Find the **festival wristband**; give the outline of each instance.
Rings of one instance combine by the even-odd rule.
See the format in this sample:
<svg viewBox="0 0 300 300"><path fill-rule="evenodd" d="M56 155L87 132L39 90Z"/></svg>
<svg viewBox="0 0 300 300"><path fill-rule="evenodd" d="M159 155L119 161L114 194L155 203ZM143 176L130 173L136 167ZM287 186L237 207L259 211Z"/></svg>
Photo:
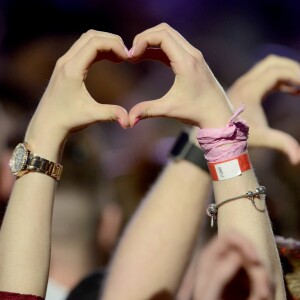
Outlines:
<svg viewBox="0 0 300 300"><path fill-rule="evenodd" d="M219 181L228 179L241 175L243 171L244 172L250 169L252 169L252 167L248 153L249 152L245 152L237 157L222 161L216 162L208 162L208 167L213 181Z"/></svg>

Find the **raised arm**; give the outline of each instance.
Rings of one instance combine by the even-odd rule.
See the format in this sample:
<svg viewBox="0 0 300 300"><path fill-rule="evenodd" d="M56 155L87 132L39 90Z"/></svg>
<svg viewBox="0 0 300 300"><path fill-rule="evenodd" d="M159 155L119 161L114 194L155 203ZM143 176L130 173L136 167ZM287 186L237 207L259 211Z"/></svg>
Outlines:
<svg viewBox="0 0 300 300"><path fill-rule="evenodd" d="M174 295L190 253L191 248L182 229L182 223L188 228L190 244L194 239L195 233L194 225L199 223L199 214L201 210L184 212L189 214L183 215L181 210L171 210L165 203L165 198L155 199L155 189L153 189L127 229L120 243L111 266L104 292L103 299L121 299L126 294L131 299L151 298L158 293ZM216 127L225 127L232 115L231 106L223 90L212 74L200 52L187 43L179 34L167 25L162 24L137 36L134 43L134 47L131 51L132 59L138 61L152 47L159 47L167 57L175 75L175 81L169 92L160 99L144 102L137 105L130 112L131 125L144 118L155 117L173 117L187 123L205 128ZM268 215L257 211L250 205L250 201L240 200L220 208L219 219L220 233L236 229L243 233L256 247L265 264L278 274L277 279L277 299L283 299L284 292L281 271ZM233 179L214 183L217 204L228 198L243 194L259 187L252 169ZM176 207L191 205L190 198L192 194L190 189L182 201L176 196L177 202L173 202ZM162 211L166 216L171 215L172 219L159 216L158 220L163 219L168 220L163 223L158 223L156 217ZM170 195L166 184L162 185L155 185L165 190L164 195ZM191 220L198 220L189 227L185 224ZM202 186L202 182L198 181L195 190ZM175 220L171 227L169 220ZM175 218L174 211L181 219ZM171 264L174 257L176 266ZM169 211L160 209L165 206ZM203 204L204 192L202 200L197 200ZM188 181L190 175L185 173ZM174 274L175 269L178 273Z"/></svg>
<svg viewBox="0 0 300 300"><path fill-rule="evenodd" d="M183 159L178 161L171 160L143 201L122 237L111 264L103 294L101 299L122 299L125 295L130 299L149 299L158 296L173 297L177 290L193 249L201 220L200 216L206 206L211 184L208 173L196 164ZM139 35L135 38L134 45L140 46L139 39L145 40L147 33L151 34L159 30L166 34L170 33L175 35L179 34L172 30L166 25L162 24ZM136 124L138 120L132 112L136 109L131 110L132 124ZM196 135L190 138L190 144L196 143ZM135 56L134 52L132 59L138 61L144 57ZM181 39L180 43L189 47L187 42ZM204 155L200 153L196 155Z"/></svg>
<svg viewBox="0 0 300 300"><path fill-rule="evenodd" d="M282 152L287 155L291 163L295 164L299 163L300 159L299 143L296 139L287 133L276 129L270 128L264 111L261 103L266 99L266 96L273 92L283 92L298 96L300 92L300 66L298 62L287 58L274 55L270 55L256 64L247 72L237 79L227 91L228 97L236 108L245 103L246 109L243 114L243 119L245 119L250 127L250 133L248 143L250 147L264 147L274 149Z"/></svg>
<svg viewBox="0 0 300 300"><path fill-rule="evenodd" d="M104 290L103 299L121 299L125 295L130 299L150 299L156 296L164 296L171 299L178 287L187 264L190 258L196 239L201 220L199 213L204 212L211 184L208 173L185 159L177 162L170 161L149 192L138 209L121 239L113 258L112 263L109 269L107 281ZM193 191L195 186L200 187Z"/></svg>
<svg viewBox="0 0 300 300"><path fill-rule="evenodd" d="M117 36L108 33L93 31L89 31L81 36L65 55L58 60L47 88L29 125L24 140L30 148L31 152L54 163L59 163L62 154L65 141L70 132L81 129L92 123L117 120L123 127L127 127L129 123L128 113L122 107L97 103L86 90L84 82L90 67L94 62L106 58L116 62L128 59L128 53L121 39ZM38 172L28 172L16 180L9 202L0 234L0 291L34 295L44 297L48 278L52 209L56 182L57 178ZM0 294L3 300L6 296Z"/></svg>

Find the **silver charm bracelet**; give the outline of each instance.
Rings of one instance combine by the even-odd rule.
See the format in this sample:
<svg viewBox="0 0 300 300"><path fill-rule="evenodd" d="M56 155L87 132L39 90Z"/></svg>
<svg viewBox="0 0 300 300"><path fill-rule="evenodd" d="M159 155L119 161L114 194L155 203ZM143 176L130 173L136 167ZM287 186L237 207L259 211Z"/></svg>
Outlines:
<svg viewBox="0 0 300 300"><path fill-rule="evenodd" d="M211 218L211 227L213 227L218 215L218 209L223 205L227 203L238 199L245 198L249 199L252 203L255 209L260 212L265 212L266 208L260 209L256 204L254 200L258 197L264 202L265 202L266 194L266 188L263 186L258 186L254 192L250 191L246 192L248 193L233 198L227 199L223 201L218 204L213 203L209 205L206 211L207 215Z"/></svg>

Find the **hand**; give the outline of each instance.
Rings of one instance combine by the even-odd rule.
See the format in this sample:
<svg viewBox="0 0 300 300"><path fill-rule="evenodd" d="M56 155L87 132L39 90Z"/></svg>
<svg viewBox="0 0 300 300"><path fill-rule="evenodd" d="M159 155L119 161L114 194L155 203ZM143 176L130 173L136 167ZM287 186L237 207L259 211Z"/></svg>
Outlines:
<svg viewBox="0 0 300 300"><path fill-rule="evenodd" d="M245 119L250 127L250 133L248 142L249 146L258 147L265 147L279 150L286 154L290 159L291 163L296 164L300 161L300 148L298 142L290 135L282 131L270 128L268 124L267 119L261 104L266 95L274 91L278 91L287 92L293 94L299 94L300 88L300 66L297 62L287 58L271 55L257 64L249 71L238 79L227 92L228 97L232 102L236 109L243 103L247 105L242 117Z"/></svg>
<svg viewBox="0 0 300 300"><path fill-rule="evenodd" d="M198 300L203 299L207 300L232 299L250 299L261 300L274 299L274 291L270 274L258 256L254 248L250 242L240 234L231 232L213 239L204 249L199 255L197 262L196 269L195 285L193 295L193 300Z"/></svg>
<svg viewBox="0 0 300 300"><path fill-rule="evenodd" d="M119 62L129 59L128 52L120 37L109 33L101 32L90 30L79 38L66 54L58 60L47 88L31 121L25 139L30 145L38 143L40 148L42 144L51 144L60 145L70 132L75 131L94 123L104 121L112 121L117 120L125 129L129 124L129 117L125 109L116 105L110 105L97 103L87 91L84 81L92 64L99 60L108 59L114 62Z"/></svg>
<svg viewBox="0 0 300 300"><path fill-rule="evenodd" d="M186 123L196 125L202 127L222 127L226 125L232 114L228 100L222 88L217 81L207 65L201 53L187 42L179 33L166 24L160 24L136 36L133 43L133 47L130 52L131 60L137 62L146 58L151 58L159 60L170 65L175 75L175 81L168 93L161 98L155 100L142 102L133 107L129 113L131 126L133 126L141 119L153 117L169 117L176 118ZM159 47L162 52L154 48L152 47Z"/></svg>

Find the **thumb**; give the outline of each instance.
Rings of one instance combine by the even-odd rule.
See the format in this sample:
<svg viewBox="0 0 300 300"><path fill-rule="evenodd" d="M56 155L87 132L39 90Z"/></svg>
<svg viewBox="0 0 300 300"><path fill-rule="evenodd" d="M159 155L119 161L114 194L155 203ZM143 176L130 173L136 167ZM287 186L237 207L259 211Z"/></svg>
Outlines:
<svg viewBox="0 0 300 300"><path fill-rule="evenodd" d="M129 113L130 125L132 127L137 124L140 120L148 118L158 117L162 117L167 115L169 110L169 106L168 101L165 100L167 99L160 98L160 99L145 101L137 104L131 109Z"/></svg>
<svg viewBox="0 0 300 300"><path fill-rule="evenodd" d="M268 128L269 129L256 130L253 135L249 134L249 147L265 147L273 149L278 150L287 155L291 163L295 164L299 163L300 159L300 148L298 141L290 135L282 131L274 129Z"/></svg>
<svg viewBox="0 0 300 300"><path fill-rule="evenodd" d="M94 122L105 121L116 121L124 128L128 128L130 124L129 121L129 116L126 110L122 107L117 105L103 104L95 103L95 105L92 105L89 110L90 110L90 114L91 114L94 121Z"/></svg>

